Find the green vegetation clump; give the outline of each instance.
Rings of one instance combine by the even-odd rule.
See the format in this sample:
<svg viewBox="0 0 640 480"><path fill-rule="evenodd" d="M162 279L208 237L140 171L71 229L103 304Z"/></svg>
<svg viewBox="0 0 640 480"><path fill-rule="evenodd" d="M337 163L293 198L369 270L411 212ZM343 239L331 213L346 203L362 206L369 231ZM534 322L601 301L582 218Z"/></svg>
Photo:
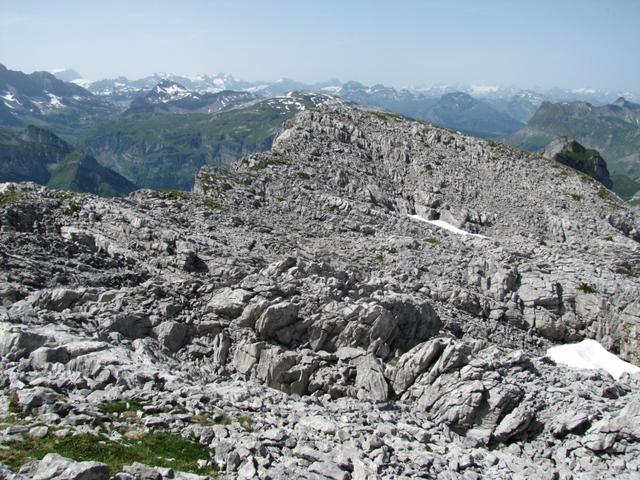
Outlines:
<svg viewBox="0 0 640 480"><path fill-rule="evenodd" d="M225 425L223 426L229 425L233 422L232 421L229 417L229 416L223 413L220 417L221 418L217 419L214 423L220 425Z"/></svg>
<svg viewBox="0 0 640 480"><path fill-rule="evenodd" d="M265 169L270 166L283 165L287 163L287 161L270 158L266 160L263 160L247 168L250 171L255 171L253 172L261 171Z"/></svg>
<svg viewBox="0 0 640 480"><path fill-rule="evenodd" d="M598 197L602 199L606 199L610 198L611 194L611 192L605 188L600 186L597 192Z"/></svg>
<svg viewBox="0 0 640 480"><path fill-rule="evenodd" d="M494 148L500 145L500 143L496 141L490 139L486 141L489 146Z"/></svg>
<svg viewBox="0 0 640 480"><path fill-rule="evenodd" d="M563 161L562 163L566 164L574 168L587 174L592 177L595 177L594 164L593 158L599 154L596 150L590 149L585 149L583 152L564 150L561 154Z"/></svg>
<svg viewBox="0 0 640 480"><path fill-rule="evenodd" d="M424 167L424 168L427 173L431 173L433 170L433 168L431 164L426 164Z"/></svg>
<svg viewBox="0 0 640 480"><path fill-rule="evenodd" d="M173 189L166 188L164 189L159 189L158 191L162 192L165 196L165 198L172 200L183 200L188 198L189 197L189 193L184 191Z"/></svg>
<svg viewBox="0 0 640 480"><path fill-rule="evenodd" d="M237 420L239 424L245 431L249 432L253 432L253 421L251 417L242 415L244 416L238 416Z"/></svg>
<svg viewBox="0 0 640 480"><path fill-rule="evenodd" d="M72 201L68 203L63 212L65 216L72 216L76 214L80 209L79 205L76 202Z"/></svg>
<svg viewBox="0 0 640 480"><path fill-rule="evenodd" d="M104 402L100 405L99 410L103 413L108 415L119 414L128 411L137 411L142 410L142 404L134 400L118 400L114 401Z"/></svg>
<svg viewBox="0 0 640 480"><path fill-rule="evenodd" d="M203 204L208 208L215 211L222 212L226 211L226 208L221 205L215 200L212 198L208 197L203 200Z"/></svg>
<svg viewBox="0 0 640 480"><path fill-rule="evenodd" d="M435 237L427 237L423 240L427 243L431 245L437 245L441 243L440 239Z"/></svg>
<svg viewBox="0 0 640 480"><path fill-rule="evenodd" d="M574 200L578 201L582 201L584 197L583 196L582 194L575 193L571 193L570 195Z"/></svg>
<svg viewBox="0 0 640 480"><path fill-rule="evenodd" d="M384 262L385 258L384 254L380 253L374 258L380 262Z"/></svg>
<svg viewBox="0 0 640 480"><path fill-rule="evenodd" d="M20 199L20 193L15 191L8 191L4 193L0 193L0 208L10 205L19 201Z"/></svg>
<svg viewBox="0 0 640 480"><path fill-rule="evenodd" d="M138 462L157 467L171 468L180 471L202 474L215 474L214 468L198 469L197 464L198 460L209 460L210 456L207 448L195 442L167 431L157 431L144 436L140 440L116 442L105 437L86 434L58 438L52 435L39 439L28 438L12 444L12 448L0 451L0 462L16 470L26 463L35 459L40 459L49 453L56 453L76 461L96 461L106 463L109 467L112 474L121 471L124 465Z"/></svg>
<svg viewBox="0 0 640 480"><path fill-rule="evenodd" d="M18 401L18 397L16 393L14 393L10 395L8 403L8 412L14 414L19 415L23 414L23 412L19 405Z"/></svg>
<svg viewBox="0 0 640 480"><path fill-rule="evenodd" d="M302 179L305 180L310 180L311 178L311 176L307 173L302 171L298 171L300 172L297 172L297 176Z"/></svg>
<svg viewBox="0 0 640 480"><path fill-rule="evenodd" d="M379 111L372 111L371 114L380 119L384 121L403 121L404 119L405 118L400 115L396 114L387 112Z"/></svg>
<svg viewBox="0 0 640 480"><path fill-rule="evenodd" d="M578 290L579 290L584 293L591 294L595 294L597 293L597 289L595 285L586 283L582 283L578 286Z"/></svg>
<svg viewBox="0 0 640 480"><path fill-rule="evenodd" d="M336 205L330 205L328 208L329 212L333 213L337 213L338 209L338 206Z"/></svg>
<svg viewBox="0 0 640 480"><path fill-rule="evenodd" d="M614 240L613 236L609 235L605 237L605 240L608 241L614 241Z"/></svg>
<svg viewBox="0 0 640 480"><path fill-rule="evenodd" d="M445 145L449 145L455 141L455 137L451 136L450 136L441 142Z"/></svg>

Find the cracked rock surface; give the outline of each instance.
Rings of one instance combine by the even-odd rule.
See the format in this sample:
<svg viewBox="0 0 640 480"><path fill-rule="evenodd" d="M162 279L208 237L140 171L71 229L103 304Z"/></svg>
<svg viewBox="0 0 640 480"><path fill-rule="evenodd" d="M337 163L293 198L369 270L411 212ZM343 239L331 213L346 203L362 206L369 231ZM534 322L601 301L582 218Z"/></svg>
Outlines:
<svg viewBox="0 0 640 480"><path fill-rule="evenodd" d="M625 374L617 381L604 371L570 369L543 356L549 346L592 338L629 363L640 364L640 226L636 212L597 182L561 164L508 147L384 113L332 106L301 113L283 127L270 152L245 158L226 171L206 167L199 173L193 193L140 190L121 200L53 191L31 184L0 185L0 339L3 429L0 454L33 442L58 442L87 434L105 445L135 447L159 432L202 449L191 467L181 470L167 460L149 465L133 458L114 471L102 463L49 453L42 459L0 469L0 478L197 478L215 474L223 478L373 479L378 478L638 478L640 474L640 376Z"/></svg>

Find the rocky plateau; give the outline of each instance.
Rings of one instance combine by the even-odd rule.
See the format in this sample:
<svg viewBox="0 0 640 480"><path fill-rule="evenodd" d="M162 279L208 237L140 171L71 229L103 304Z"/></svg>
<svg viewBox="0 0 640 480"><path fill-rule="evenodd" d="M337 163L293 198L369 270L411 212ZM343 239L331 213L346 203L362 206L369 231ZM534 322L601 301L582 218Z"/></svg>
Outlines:
<svg viewBox="0 0 640 480"><path fill-rule="evenodd" d="M589 176L544 157L387 113L342 106L325 106L301 112L283 126L270 151L242 159L226 170L203 166L192 192L142 190L114 199L52 190L30 183L0 184L0 462L0 478L94 480L234 478L343 480L431 478L444 479L565 479L640 478L640 375L571 368L547 358L547 348L592 338L630 364L640 365L640 223L637 211ZM125 457L98 462L74 453L73 444L88 439L105 452L124 452ZM157 438L186 447L171 456L154 453L157 462L126 455L143 447L152 452Z"/></svg>

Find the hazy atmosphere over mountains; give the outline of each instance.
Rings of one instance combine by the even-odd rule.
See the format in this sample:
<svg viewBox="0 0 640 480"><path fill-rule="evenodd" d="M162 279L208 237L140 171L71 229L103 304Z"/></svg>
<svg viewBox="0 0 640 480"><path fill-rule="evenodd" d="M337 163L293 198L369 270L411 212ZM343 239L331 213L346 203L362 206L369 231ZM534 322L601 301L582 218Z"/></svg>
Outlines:
<svg viewBox="0 0 640 480"><path fill-rule="evenodd" d="M88 2L66 1L56 9L44 1L4 2L0 40L3 63L24 71L72 67L93 80L123 75L137 79L157 71L191 74L225 71L246 79L275 80L284 76L309 83L332 77L357 80L367 84L384 83L397 87L461 83L519 85L526 88L583 87L626 91L636 89L640 68L632 54L640 39L636 23L640 6L634 1L563 1L511 2L503 0L471 1L411 0L397 4L379 0L368 2L297 2L292 0L235 2L227 0L190 2L189 8L179 8L172 2L161 0L151 9L148 4L118 0L109 3L109 8Z"/></svg>
<svg viewBox="0 0 640 480"><path fill-rule="evenodd" d="M640 55L640 3L631 0L591 1L428 0L324 2L260 1L109 2L0 1L0 480L174 480L575 479L640 479Z"/></svg>

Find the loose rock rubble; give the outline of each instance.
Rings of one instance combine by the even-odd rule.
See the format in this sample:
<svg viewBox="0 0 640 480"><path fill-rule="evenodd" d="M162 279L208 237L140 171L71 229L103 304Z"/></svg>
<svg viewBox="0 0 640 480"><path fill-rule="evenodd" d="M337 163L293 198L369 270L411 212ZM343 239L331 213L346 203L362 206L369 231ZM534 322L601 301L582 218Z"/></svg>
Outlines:
<svg viewBox="0 0 640 480"><path fill-rule="evenodd" d="M617 381L604 371L569 369L543 356L550 345L593 338L628 362L640 364L640 227L635 213L611 192L563 165L514 149L386 114L341 106L303 112L283 128L270 152L245 158L228 171L203 168L192 193L139 190L123 200L53 191L31 184L0 185L0 339L2 394L1 478L136 479L258 478L359 479L390 478L638 478L640 474L640 376L625 374ZM154 454L155 463L131 456L109 465L74 456L65 439L94 442L113 452L153 451L155 437L168 446L184 443L185 455ZM50 445L35 461L13 458L12 451ZM459 234L440 226L447 225L479 236Z"/></svg>

